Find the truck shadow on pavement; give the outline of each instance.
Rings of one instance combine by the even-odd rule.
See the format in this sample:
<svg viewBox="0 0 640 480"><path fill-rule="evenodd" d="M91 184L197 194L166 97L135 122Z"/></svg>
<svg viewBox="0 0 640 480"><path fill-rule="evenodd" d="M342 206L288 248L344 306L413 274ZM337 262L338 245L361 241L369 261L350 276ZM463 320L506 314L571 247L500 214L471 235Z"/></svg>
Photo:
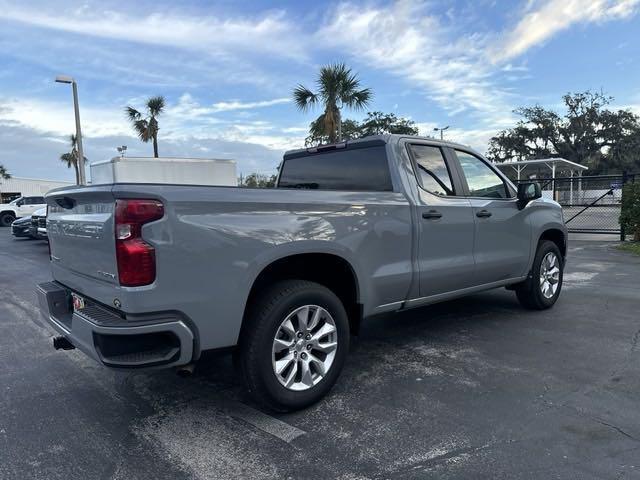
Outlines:
<svg viewBox="0 0 640 480"><path fill-rule="evenodd" d="M479 332L500 329L502 325L536 314L522 309L511 292L502 291L479 294L461 299L423 307L400 313L382 315L365 320L358 336L352 337L350 352L345 369L333 390L344 393L354 389L359 391L368 385L388 385L392 389L400 371L426 379L430 376L445 374L439 365L456 357L459 361L475 355L467 341ZM211 395L211 391L215 391L214 398L220 398L223 391L226 398L244 402L258 408L242 391L240 373L234 363L231 353L217 354L204 353L191 377L180 378L170 371L162 371L134 374L146 378L147 393L167 400L178 391L177 401L186 394L197 395L199 391L204 396Z"/></svg>

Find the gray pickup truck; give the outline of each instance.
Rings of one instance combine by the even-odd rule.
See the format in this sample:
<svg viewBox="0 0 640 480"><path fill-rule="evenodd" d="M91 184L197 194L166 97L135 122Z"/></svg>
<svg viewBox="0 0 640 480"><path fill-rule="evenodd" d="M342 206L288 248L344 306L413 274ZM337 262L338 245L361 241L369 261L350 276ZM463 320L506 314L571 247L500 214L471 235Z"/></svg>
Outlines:
<svg viewBox="0 0 640 480"><path fill-rule="evenodd" d="M56 348L78 348L99 362L112 368L191 367L205 351L231 349L237 357L247 389L256 400L278 412L306 407L324 396L335 382L345 362L350 341L365 317L413 308L497 287L512 289L523 306L534 309L551 308L560 294L568 237L559 204L541 197L540 187L534 183L514 185L480 155L465 146L425 138L387 135L285 153L275 189L150 184L110 184L58 189L46 195L53 281L37 286L42 314L60 335L53 340Z"/></svg>

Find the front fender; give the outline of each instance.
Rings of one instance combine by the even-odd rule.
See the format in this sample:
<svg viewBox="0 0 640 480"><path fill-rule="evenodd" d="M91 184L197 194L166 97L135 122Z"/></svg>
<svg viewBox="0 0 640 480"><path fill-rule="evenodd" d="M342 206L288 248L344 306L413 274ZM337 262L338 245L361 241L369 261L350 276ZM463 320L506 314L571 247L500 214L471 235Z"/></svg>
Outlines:
<svg viewBox="0 0 640 480"><path fill-rule="evenodd" d="M567 228L564 222L562 208L556 202L546 201L535 201L526 206L525 209L529 210L528 214L531 227L532 237L532 247L529 262L529 270L531 269L536 253L538 244L544 233L553 230L560 231L564 237L565 246L567 243Z"/></svg>

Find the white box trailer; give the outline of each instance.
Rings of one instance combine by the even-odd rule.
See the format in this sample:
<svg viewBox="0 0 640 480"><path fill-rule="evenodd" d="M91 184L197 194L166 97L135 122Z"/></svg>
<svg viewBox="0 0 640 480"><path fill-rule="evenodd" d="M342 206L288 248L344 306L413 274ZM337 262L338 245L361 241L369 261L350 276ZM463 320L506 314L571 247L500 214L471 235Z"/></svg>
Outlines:
<svg viewBox="0 0 640 480"><path fill-rule="evenodd" d="M91 182L94 185L116 183L147 183L193 185L232 186L237 186L236 162L234 160L218 159L171 158L167 157L158 158L140 157L115 157L109 160L94 163L90 164Z"/></svg>

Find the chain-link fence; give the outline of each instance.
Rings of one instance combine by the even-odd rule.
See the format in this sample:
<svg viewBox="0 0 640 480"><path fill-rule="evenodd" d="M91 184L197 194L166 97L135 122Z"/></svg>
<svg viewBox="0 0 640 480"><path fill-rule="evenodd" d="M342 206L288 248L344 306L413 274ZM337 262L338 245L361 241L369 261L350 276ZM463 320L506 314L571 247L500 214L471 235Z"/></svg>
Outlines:
<svg viewBox="0 0 640 480"><path fill-rule="evenodd" d="M589 233L622 234L619 219L621 211L621 202L622 188L625 183L635 181L640 175L632 175L624 174L620 175L581 176L552 178L539 180L543 191L543 197L553 199L562 205L566 224L570 232L581 233Z"/></svg>

